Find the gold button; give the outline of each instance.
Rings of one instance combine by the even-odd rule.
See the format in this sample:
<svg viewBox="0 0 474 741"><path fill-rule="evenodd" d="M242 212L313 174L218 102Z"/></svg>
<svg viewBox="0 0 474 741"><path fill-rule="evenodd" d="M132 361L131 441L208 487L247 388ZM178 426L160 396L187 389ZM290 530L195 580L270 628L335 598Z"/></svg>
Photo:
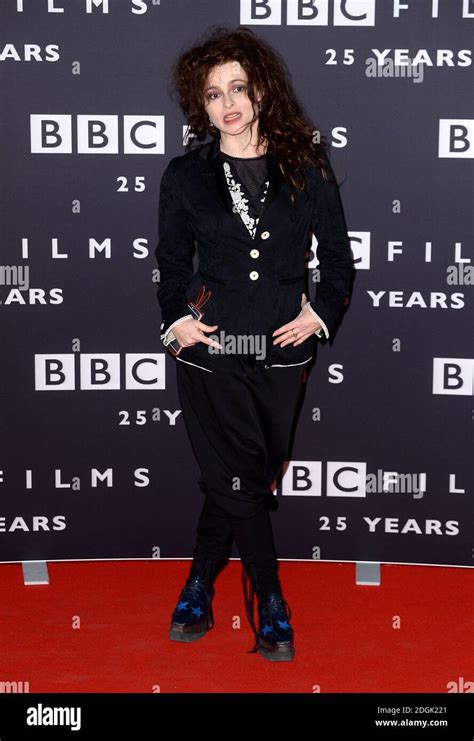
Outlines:
<svg viewBox="0 0 474 741"><path fill-rule="evenodd" d="M250 272L249 276L251 280L257 280L259 276L259 275L257 271L254 271Z"/></svg>
<svg viewBox="0 0 474 741"><path fill-rule="evenodd" d="M261 233L261 239L265 240L269 238L270 234L270 232L269 231L265 231Z"/></svg>
<svg viewBox="0 0 474 741"><path fill-rule="evenodd" d="M260 254L259 250L255 249L252 249L250 252L250 256L253 258L258 258Z"/></svg>

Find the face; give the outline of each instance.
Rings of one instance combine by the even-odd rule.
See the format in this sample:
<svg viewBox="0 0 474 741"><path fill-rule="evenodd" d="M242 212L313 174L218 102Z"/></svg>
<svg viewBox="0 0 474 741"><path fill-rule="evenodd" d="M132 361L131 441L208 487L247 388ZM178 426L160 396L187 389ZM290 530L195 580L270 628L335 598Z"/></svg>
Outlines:
<svg viewBox="0 0 474 741"><path fill-rule="evenodd" d="M238 61L231 61L222 65L216 66L210 72L206 81L204 92L204 98L206 111L215 127L226 134L239 133L243 131L245 127L249 125L254 115L254 107L247 95L248 77L245 71ZM256 105L255 113L259 112Z"/></svg>

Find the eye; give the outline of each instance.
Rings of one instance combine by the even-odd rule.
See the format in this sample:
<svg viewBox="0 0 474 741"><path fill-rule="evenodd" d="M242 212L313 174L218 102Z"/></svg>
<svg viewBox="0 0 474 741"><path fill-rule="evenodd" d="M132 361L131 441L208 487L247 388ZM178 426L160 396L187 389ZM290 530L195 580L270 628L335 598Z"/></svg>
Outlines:
<svg viewBox="0 0 474 741"><path fill-rule="evenodd" d="M218 92L214 92L206 95L206 99L209 101L215 100L218 98L214 96L218 96L221 94ZM236 92L241 92L246 90L246 85L238 85L233 88L233 92L238 91Z"/></svg>

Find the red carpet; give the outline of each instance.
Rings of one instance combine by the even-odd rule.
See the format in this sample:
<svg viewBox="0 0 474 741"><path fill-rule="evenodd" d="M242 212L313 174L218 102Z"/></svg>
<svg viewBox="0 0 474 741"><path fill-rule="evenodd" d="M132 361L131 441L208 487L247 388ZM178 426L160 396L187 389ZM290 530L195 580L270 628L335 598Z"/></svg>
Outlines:
<svg viewBox="0 0 474 741"><path fill-rule="evenodd" d="M280 561L280 575L285 597L291 607L296 649L294 662L272 663L255 654L245 653L253 646L253 634L246 619L240 580L240 561L234 559L217 579L214 606L215 626L204 638L189 645L167 640L169 619L189 569L190 561L55 562L49 564L50 586L23 586L21 564L2 565L1 608L1 681L29 682L29 692L298 692L446 692L455 684L462 692L462 682L473 681L473 570L458 568L382 565L382 586L356 586L354 564Z"/></svg>

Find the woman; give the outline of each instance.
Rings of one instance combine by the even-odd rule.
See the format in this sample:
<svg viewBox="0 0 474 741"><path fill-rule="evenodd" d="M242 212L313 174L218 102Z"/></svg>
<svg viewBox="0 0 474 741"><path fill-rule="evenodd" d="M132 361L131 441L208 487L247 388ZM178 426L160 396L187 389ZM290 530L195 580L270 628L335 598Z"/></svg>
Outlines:
<svg viewBox="0 0 474 741"><path fill-rule="evenodd" d="M247 615L255 635L253 651L270 660L290 661L295 653L290 608L282 594L269 511L278 505L271 487L286 459L295 411L302 389L305 370L314 353L315 335L321 339L332 334L349 292L353 263L338 187L323 145L313 144L313 128L304 115L291 88L283 61L275 50L248 29L215 29L198 45L183 53L174 65L173 78L192 138L200 142L210 134L212 139L171 160L161 180L159 212L159 242L155 252L160 272L158 299L162 311L161 340L176 360L177 382L185 425L202 474L199 483L204 496L191 568L171 619L170 639L184 641L199 639L213 626L214 580L229 556L235 538L242 564L242 577ZM305 257L311 247L311 232L317 237L320 278L314 301L306 297ZM254 620L254 595L258 596L258 629ZM194 272L193 258L196 246L200 267Z"/></svg>

